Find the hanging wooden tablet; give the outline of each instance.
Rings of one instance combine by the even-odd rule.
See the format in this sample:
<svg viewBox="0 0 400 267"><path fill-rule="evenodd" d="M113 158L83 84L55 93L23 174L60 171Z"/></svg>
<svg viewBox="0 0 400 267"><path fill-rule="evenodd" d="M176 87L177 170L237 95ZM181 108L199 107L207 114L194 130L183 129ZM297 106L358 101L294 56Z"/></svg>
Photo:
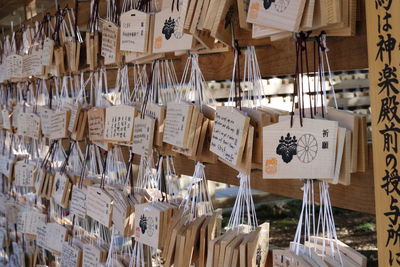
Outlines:
<svg viewBox="0 0 400 267"><path fill-rule="evenodd" d="M247 245L247 262L248 266L265 266L267 259L269 247L269 223L263 223L263 224L257 227L258 234L254 240L248 242Z"/></svg>
<svg viewBox="0 0 400 267"><path fill-rule="evenodd" d="M82 249L68 242L64 242L62 247L60 265L62 267L80 267L82 263Z"/></svg>
<svg viewBox="0 0 400 267"><path fill-rule="evenodd" d="M117 142L131 143L132 139L134 119L135 117L135 108L131 106L123 105L116 106L108 107L106 110L104 134L104 139L107 140Z"/></svg>
<svg viewBox="0 0 400 267"><path fill-rule="evenodd" d="M343 155L344 151L345 140L346 136L346 131L348 131L344 128L340 127L339 126L337 136L336 153L335 168L334 172L334 176L333 180L330 180L331 183L336 184L339 182L340 177L340 173L342 162Z"/></svg>
<svg viewBox="0 0 400 267"><path fill-rule="evenodd" d="M51 118L53 114L55 111L52 110L46 107L38 107L37 110L41 120L41 129L42 133L45 137L49 137L50 135L51 122Z"/></svg>
<svg viewBox="0 0 400 267"><path fill-rule="evenodd" d="M220 0L218 6L216 15L211 30L211 36L224 43L224 44L229 46L232 45L232 38L231 27L229 24L232 18L233 14L233 10L236 5L235 0Z"/></svg>
<svg viewBox="0 0 400 267"><path fill-rule="evenodd" d="M4 108L1 110L2 120L2 128L7 130L11 130L11 123L10 119L11 115L10 114L6 108Z"/></svg>
<svg viewBox="0 0 400 267"><path fill-rule="evenodd" d="M147 45L149 37L150 18L150 14L145 13L138 10L133 9L129 11L122 14L120 18L121 27L120 50L123 51L135 52L139 52L143 53L147 51Z"/></svg>
<svg viewBox="0 0 400 267"><path fill-rule="evenodd" d="M352 157L351 161L351 165L352 173L357 172L357 166L359 154L359 131L360 133L357 115L351 112L347 111L339 110L332 108L328 108L326 116L327 119L332 120L338 121L340 127L344 127L352 132L352 140L351 157Z"/></svg>
<svg viewBox="0 0 400 267"><path fill-rule="evenodd" d="M86 109L81 109L78 116L75 131L71 133L71 138L76 141L81 141L87 136L88 126L87 127L88 121L88 110Z"/></svg>
<svg viewBox="0 0 400 267"><path fill-rule="evenodd" d="M53 63L54 47L54 42L52 39L48 38L47 38L44 40L42 52L41 62L43 66L49 66Z"/></svg>
<svg viewBox="0 0 400 267"><path fill-rule="evenodd" d="M260 25L292 32L298 32L306 0L292 1L294 0L281 0L273 1L251 0L250 2L248 15L247 18L247 22Z"/></svg>
<svg viewBox="0 0 400 267"><path fill-rule="evenodd" d="M313 24L311 29L318 29L324 27L326 27L328 24L327 5L327 0L318 0L320 1L315 1L314 13L313 18Z"/></svg>
<svg viewBox="0 0 400 267"><path fill-rule="evenodd" d="M55 174L51 172L48 172L46 176L46 183L44 184L43 191L43 197L49 200L52 198L53 188L54 183L55 179Z"/></svg>
<svg viewBox="0 0 400 267"><path fill-rule="evenodd" d="M267 37L269 37L275 34L282 33L283 31L279 29L276 29L256 24L252 24L252 37L253 39L257 39Z"/></svg>
<svg viewBox="0 0 400 267"><path fill-rule="evenodd" d="M206 16L205 17L203 25L203 30L210 30L211 32L212 27L214 24L215 18L218 11L219 3L219 1L217 0L210 0L209 3Z"/></svg>
<svg viewBox="0 0 400 267"><path fill-rule="evenodd" d="M166 116L164 124L164 129L163 142L179 147L184 148L188 148L188 142L189 144L188 136L190 123L191 119L191 115L193 110L193 105L188 104L183 102L179 103L172 102L167 105Z"/></svg>
<svg viewBox="0 0 400 267"><path fill-rule="evenodd" d="M104 63L105 65L114 64L116 63L118 59L119 41L119 30L118 26L111 22L107 21L103 23L102 28L101 54L104 58Z"/></svg>
<svg viewBox="0 0 400 267"><path fill-rule="evenodd" d="M59 139L64 138L68 136L68 127L70 115L70 111L68 110L62 110L58 111L53 111L50 117L49 130L48 128L49 132L48 134L50 139Z"/></svg>
<svg viewBox="0 0 400 267"><path fill-rule="evenodd" d="M194 10L193 17L192 21L190 23L188 20L188 24L185 26L188 26L188 28L185 28L185 32L190 31L188 32L192 34L196 32L197 32L197 25L199 21L201 12L203 9L204 0L197 0L196 7Z"/></svg>
<svg viewBox="0 0 400 267"><path fill-rule="evenodd" d="M153 146L154 131L155 125L155 120L147 116L142 118L138 115L135 119L134 124L132 151L136 154L143 156L149 155L151 153Z"/></svg>
<svg viewBox="0 0 400 267"><path fill-rule="evenodd" d="M72 188L71 198L70 205L69 209L71 213L81 218L85 218L86 214L86 189L84 188L80 188L76 185L73 185Z"/></svg>
<svg viewBox="0 0 400 267"><path fill-rule="evenodd" d="M215 123L212 134L210 150L212 152L222 159L233 165L237 165L242 158L245 144L250 121L250 118L246 116L239 111L232 107L217 107Z"/></svg>
<svg viewBox="0 0 400 267"><path fill-rule="evenodd" d="M341 10L340 15L341 13L341 22L333 26L331 30L330 26L326 31L327 35L332 36L354 36L356 33L356 27L357 15L359 7L357 7L358 0L344 0L342 3Z"/></svg>
<svg viewBox="0 0 400 267"><path fill-rule="evenodd" d="M83 244L83 255L82 266L85 267L100 266L103 265L101 264L106 262L107 256L107 250L104 249L93 244Z"/></svg>
<svg viewBox="0 0 400 267"><path fill-rule="evenodd" d="M77 126L77 125L79 118L81 107L82 106L78 103L74 103L72 104L68 104L67 103L66 108L70 110L70 118L68 126L68 131L71 133L76 132Z"/></svg>
<svg viewBox="0 0 400 267"><path fill-rule="evenodd" d="M210 0L204 0L203 7L202 7L200 16L199 21L197 27L198 30L203 30L205 22L206 22L206 18L208 11L210 3Z"/></svg>
<svg viewBox="0 0 400 267"><path fill-rule="evenodd" d="M188 9L185 17L184 24L181 30L187 33L190 28L194 18L194 16L196 9L200 9L201 10L202 1L197 0L193 1L190 1Z"/></svg>
<svg viewBox="0 0 400 267"><path fill-rule="evenodd" d="M254 109L243 107L242 106L242 110L247 113L250 118L250 122L254 129L253 147L252 152L252 161L254 164L254 166L260 169L262 168L262 148L263 136L262 132L264 127L272 124L270 115L260 109Z"/></svg>
<svg viewBox="0 0 400 267"><path fill-rule="evenodd" d="M258 229L257 229L253 231L252 231L245 236L242 242L239 246L239 260L240 266L246 266L248 265L247 261L248 257L248 243L251 242L257 238L257 236L259 233Z"/></svg>
<svg viewBox="0 0 400 267"><path fill-rule="evenodd" d="M234 265L234 260L233 262L234 254L234 250L238 248L243 240L244 236L246 236L246 234L242 233L238 233L233 240L226 246L223 266L226 267L232 266L236 266L238 265Z"/></svg>
<svg viewBox="0 0 400 267"><path fill-rule="evenodd" d="M111 227L112 222L111 218L112 214L112 203L113 199L106 191L98 187L92 186L87 187L86 201L87 215L97 221L101 224L107 227Z"/></svg>
<svg viewBox="0 0 400 267"><path fill-rule="evenodd" d="M109 192L112 196L114 200L113 202L113 206L112 219L114 227L122 236L127 237L132 235L133 233L132 229L134 229L134 215L135 217L133 206L131 206L128 199L125 194L121 191L115 190L110 190Z"/></svg>
<svg viewBox="0 0 400 267"><path fill-rule="evenodd" d="M160 226L161 218L162 214L160 210L153 206L155 203L147 203L145 204L141 204L135 205L135 239L136 241L154 248L158 248L161 246L160 239L160 230L161 232Z"/></svg>
<svg viewBox="0 0 400 267"><path fill-rule="evenodd" d="M6 58L6 62L8 74L8 77L13 78L21 78L22 76L22 70L23 60L22 56L15 54L13 55L11 55Z"/></svg>
<svg viewBox="0 0 400 267"><path fill-rule="evenodd" d="M313 24L313 20L314 14L315 4L316 0L307 0L305 6L301 22L301 29L304 30L310 28L312 28Z"/></svg>
<svg viewBox="0 0 400 267"><path fill-rule="evenodd" d="M22 56L22 73L21 77L26 78L27 78L32 75L32 54L27 54Z"/></svg>
<svg viewBox="0 0 400 267"><path fill-rule="evenodd" d="M18 230L20 232L31 237L36 238L37 226L38 222L45 222L46 220L46 214L41 213L37 210L24 210L26 211L21 210L19 213L19 219L23 220L23 225L16 225L20 227Z"/></svg>
<svg viewBox="0 0 400 267"><path fill-rule="evenodd" d="M99 40L98 33L91 33L87 32L85 37L86 53L86 62L89 66L89 68L92 72L96 69L97 65L97 56L99 49Z"/></svg>
<svg viewBox="0 0 400 267"><path fill-rule="evenodd" d="M339 182L340 184L345 185L350 185L351 179L351 132L350 130L346 130L345 140L344 144L342 160L340 169Z"/></svg>
<svg viewBox="0 0 400 267"><path fill-rule="evenodd" d="M5 82L8 78L7 73L7 68L6 63L2 63L1 65L0 63L0 81L1 83Z"/></svg>
<svg viewBox="0 0 400 267"><path fill-rule="evenodd" d="M303 127L300 126L299 118L295 116L293 127L290 124L290 119L285 119L278 123L264 127L263 132L263 178L278 178L329 179L334 177L334 172L336 153L336 148L338 125L337 121L303 119Z"/></svg>
<svg viewBox="0 0 400 267"><path fill-rule="evenodd" d="M289 250L285 250L275 249L272 251L273 255L272 257L273 261L273 266L276 267L310 267L310 263L309 265L301 256L295 254Z"/></svg>
<svg viewBox="0 0 400 267"><path fill-rule="evenodd" d="M146 110L146 115L154 119L155 119L154 134L153 142L155 146L162 146L163 144L164 124L166 111L165 107L152 103L147 103Z"/></svg>
<svg viewBox="0 0 400 267"><path fill-rule="evenodd" d="M22 205L14 200L15 199L8 199L5 204L5 216L8 221L8 223L12 224L16 224L17 222L19 212L22 210Z"/></svg>
<svg viewBox="0 0 400 267"><path fill-rule="evenodd" d="M46 174L45 168L40 168L39 170L38 168L38 173L37 178L34 185L34 192L38 195L40 195L42 190L44 181Z"/></svg>
<svg viewBox="0 0 400 267"><path fill-rule="evenodd" d="M250 23L247 23L246 18L247 20L247 16L250 0L237 0L237 5L239 18L239 22L240 28L248 30L251 30L252 27Z"/></svg>
<svg viewBox="0 0 400 267"><path fill-rule="evenodd" d="M67 236L67 229L61 225L57 223L51 223L39 222L37 225L37 245L46 249L56 254L57 255L61 256L62 248L63 244L66 240Z"/></svg>
<svg viewBox="0 0 400 267"><path fill-rule="evenodd" d="M367 258L362 254L347 245L339 240L331 240L327 238L311 236L310 238L310 242L314 244L314 239L319 245L323 245L324 238L326 243L329 242L334 242L338 247L338 248L342 254L348 257L354 261L357 265L358 266L362 267L367 265Z"/></svg>
<svg viewBox="0 0 400 267"><path fill-rule="evenodd" d="M41 121L40 116L33 113L27 112L25 113L20 113L18 117L18 124L17 133L24 136L29 137L30 137L37 140L41 135Z"/></svg>
<svg viewBox="0 0 400 267"><path fill-rule="evenodd" d="M24 161L17 161L15 164L14 169L14 173L15 179L14 184L15 186L28 187L34 187L35 181L36 181L37 171L37 165L32 163L27 163Z"/></svg>
<svg viewBox="0 0 400 267"><path fill-rule="evenodd" d="M210 148L211 140L213 125L213 121L212 121L207 118L203 119L203 120L198 146L195 158L199 161L202 162L212 163L216 163L218 159L217 155L211 152L209 148Z"/></svg>
<svg viewBox="0 0 400 267"><path fill-rule="evenodd" d="M170 7L162 10L155 14L154 32L153 43L153 52L156 53L174 52L175 51L189 50L192 48L193 38L191 35L183 33L182 31L179 31L179 25L184 22L184 18L181 18L179 11L175 8L173 11L171 10L172 0L167 0L166 2L170 3Z"/></svg>
<svg viewBox="0 0 400 267"><path fill-rule="evenodd" d="M23 113L23 106L18 104L13 107L11 119L11 126L13 130L17 130L18 126L18 121L20 117L20 114Z"/></svg>
<svg viewBox="0 0 400 267"><path fill-rule="evenodd" d="M38 46L32 49L31 60L31 68L30 66L32 76L39 76L44 75L44 67L43 67L41 59L42 59L42 49L39 49Z"/></svg>
<svg viewBox="0 0 400 267"><path fill-rule="evenodd" d="M54 202L62 207L66 208L68 206L70 190L71 190L71 184L68 177L64 174L59 173L58 171L55 176L52 191L52 196L54 200Z"/></svg>
<svg viewBox="0 0 400 267"><path fill-rule="evenodd" d="M79 64L80 52L81 44L80 42L75 40L74 37L67 37L67 39L64 45L65 47L67 63L67 68L68 72L77 72L79 69Z"/></svg>
<svg viewBox="0 0 400 267"><path fill-rule="evenodd" d="M88 110L88 121L89 135L89 139L92 141L101 140L104 138L104 134L105 114L105 108L94 107Z"/></svg>
<svg viewBox="0 0 400 267"><path fill-rule="evenodd" d="M198 142L199 134L199 130L201 130L201 120L202 122L203 115L199 112L200 110L198 106L194 106L192 111L188 132L188 143L187 148L184 148L174 147L173 150L174 151L190 157L190 156L194 156L194 154L196 151Z"/></svg>
<svg viewBox="0 0 400 267"><path fill-rule="evenodd" d="M14 168L15 160L14 158L10 158L10 156L8 156L0 155L0 173L7 177L10 182L13 177L13 172Z"/></svg>

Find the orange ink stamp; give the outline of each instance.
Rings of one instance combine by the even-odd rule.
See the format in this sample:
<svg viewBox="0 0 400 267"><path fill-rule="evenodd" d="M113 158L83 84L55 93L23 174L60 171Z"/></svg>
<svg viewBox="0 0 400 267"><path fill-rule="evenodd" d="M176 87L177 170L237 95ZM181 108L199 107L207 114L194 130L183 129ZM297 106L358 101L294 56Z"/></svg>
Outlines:
<svg viewBox="0 0 400 267"><path fill-rule="evenodd" d="M277 173L277 163L278 163L276 158L270 158L268 159L267 159L265 163L266 167L265 172L268 174L273 174Z"/></svg>
<svg viewBox="0 0 400 267"><path fill-rule="evenodd" d="M155 46L154 44L155 49L160 49L162 46L162 37L160 36L156 38L155 41Z"/></svg>
<svg viewBox="0 0 400 267"><path fill-rule="evenodd" d="M260 3L258 2L254 2L256 3L252 3L249 9L249 17L252 19L257 19L260 8Z"/></svg>

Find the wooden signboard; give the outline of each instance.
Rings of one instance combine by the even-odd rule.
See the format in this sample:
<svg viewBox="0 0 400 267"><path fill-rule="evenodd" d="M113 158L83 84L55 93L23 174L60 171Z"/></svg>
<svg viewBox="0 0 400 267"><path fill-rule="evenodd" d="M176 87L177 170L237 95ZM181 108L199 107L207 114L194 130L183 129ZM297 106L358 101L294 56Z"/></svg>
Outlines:
<svg viewBox="0 0 400 267"><path fill-rule="evenodd" d="M398 141L400 128L400 120L398 110L400 84L398 80L400 76L400 52L398 48L400 37L400 1L366 1L368 54L371 110L374 173L377 240L379 266L400 266L400 241L399 237L400 221L399 211L400 205L400 184L398 183L399 153Z"/></svg>

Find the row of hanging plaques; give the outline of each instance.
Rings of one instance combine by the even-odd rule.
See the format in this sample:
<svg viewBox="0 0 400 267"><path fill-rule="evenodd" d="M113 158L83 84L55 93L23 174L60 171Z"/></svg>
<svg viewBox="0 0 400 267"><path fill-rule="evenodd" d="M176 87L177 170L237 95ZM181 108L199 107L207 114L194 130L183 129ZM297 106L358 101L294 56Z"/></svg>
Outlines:
<svg viewBox="0 0 400 267"><path fill-rule="evenodd" d="M46 16L34 25L26 27L20 32L15 32L5 38L2 45L4 49L0 66L0 81L25 79L32 76L38 77L59 76L69 72L77 73L84 65L95 71L101 64L98 55L102 56L104 65L115 64L119 65L123 62L148 62L156 58L163 58L167 52L181 53L187 51L197 51L201 49L212 49L217 40L227 46L232 46L231 22L236 20L236 9L240 27L252 31L252 38L270 37L274 39L291 36L292 32L311 30L325 31L329 35L347 36L355 33L356 12L358 8L356 0L330 1L323 0L291 1L287 0L267 1L256 0L248 1L239 0L235 1L229 0L219 1L209 0L153 1L144 4L139 1L124 0L121 13L118 13L117 2L113 0L107 1L107 17L103 20L99 20L99 0L92 0L90 6L88 31L85 38L81 37L74 10L68 7L58 10L55 16ZM16 43L17 38L22 38L22 42ZM81 54L87 60L81 61Z"/></svg>

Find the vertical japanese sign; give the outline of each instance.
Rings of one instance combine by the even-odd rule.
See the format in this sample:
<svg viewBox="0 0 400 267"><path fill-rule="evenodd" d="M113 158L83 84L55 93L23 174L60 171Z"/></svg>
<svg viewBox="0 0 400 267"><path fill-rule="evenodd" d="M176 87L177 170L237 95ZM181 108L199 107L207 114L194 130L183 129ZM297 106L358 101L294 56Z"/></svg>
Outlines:
<svg viewBox="0 0 400 267"><path fill-rule="evenodd" d="M400 128L400 114L398 108L400 101L400 86L399 82L400 74L400 1L388 0L366 0L368 46L370 89L370 94L372 114L374 176L375 188L376 212L379 261L379 266L400 266L400 177L399 173L400 165L399 144Z"/></svg>

